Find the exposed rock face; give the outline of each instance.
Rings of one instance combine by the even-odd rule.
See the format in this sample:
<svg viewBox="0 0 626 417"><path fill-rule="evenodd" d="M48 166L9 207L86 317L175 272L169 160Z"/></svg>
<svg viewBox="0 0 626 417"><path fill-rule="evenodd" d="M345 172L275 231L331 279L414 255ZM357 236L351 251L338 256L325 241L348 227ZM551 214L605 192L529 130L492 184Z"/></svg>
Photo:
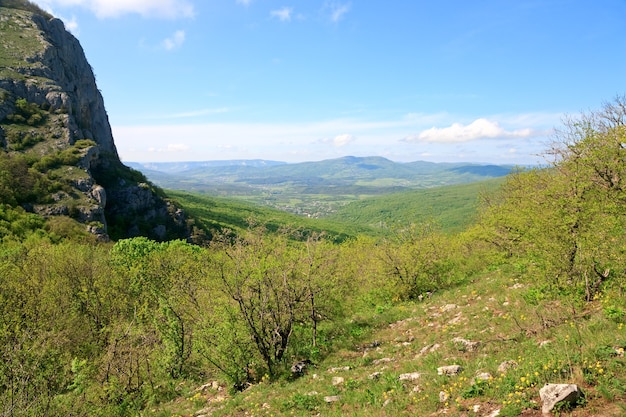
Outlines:
<svg viewBox="0 0 626 417"><path fill-rule="evenodd" d="M3 28L10 31L12 24L18 26L25 36L33 37L35 48L24 49L24 44L15 46L7 52L23 59L23 65L15 66L11 68L15 73L13 77L5 75L0 79L0 87L8 92L16 98L21 98L41 106L46 105L52 113L58 111L65 114L64 121L65 139L70 145L80 139L92 139L98 144L100 151L117 155L109 122L104 106L103 98L97 88L93 72L77 39L66 30L61 20L55 18L47 19L43 16L22 11L4 8L1 19L4 24ZM0 110L0 121L12 111L11 107L5 105Z"/></svg>
<svg viewBox="0 0 626 417"><path fill-rule="evenodd" d="M77 39L67 31L60 20L32 12L3 7L0 1L0 62L6 63L4 68L0 67L0 146L8 153L27 153L40 158L72 148L80 141L89 140L89 146L82 145L79 163L64 168L62 179L73 187L77 192L62 192L50 203L29 205L24 207L43 215L70 215L81 222L90 223L89 229L118 237L142 235L161 240L188 236L184 213L159 196L153 186L144 183L146 178L122 165L117 152L102 96L97 87L93 72ZM23 124L17 131L12 115L16 113L19 99L38 107L44 115L43 122ZM11 143L11 128L15 132ZM22 135L16 140L15 134Z"/></svg>

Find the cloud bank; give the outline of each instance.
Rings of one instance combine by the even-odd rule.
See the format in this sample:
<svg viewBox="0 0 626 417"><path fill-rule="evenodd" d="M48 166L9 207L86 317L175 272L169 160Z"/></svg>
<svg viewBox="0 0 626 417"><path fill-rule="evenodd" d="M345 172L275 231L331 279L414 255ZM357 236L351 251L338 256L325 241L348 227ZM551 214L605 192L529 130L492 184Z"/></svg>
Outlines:
<svg viewBox="0 0 626 417"><path fill-rule="evenodd" d="M423 131L416 135L408 136L404 140L408 142L452 143L460 143L483 139L508 138L522 138L534 136L535 132L531 129L507 130L503 128L496 122L481 118L467 125L455 123L448 127L442 128L433 127Z"/></svg>
<svg viewBox="0 0 626 417"><path fill-rule="evenodd" d="M469 124L455 123L452 116L444 114L409 114L403 117L388 120L336 119L285 123L259 122L213 122L195 123L184 121L189 118L230 111L226 108L204 109L173 114L168 117L161 115L159 124L112 126L118 151L124 161L179 161L223 159L267 159L296 162L335 158L347 155L362 156L378 155L397 161L412 161L425 159L436 162L478 162L522 164L536 163L544 143L541 139L546 133L542 125L516 124L510 120L527 120L525 115L494 116L491 120L479 119ZM530 119L543 121L548 116L534 115ZM427 128L432 125L449 126L442 128ZM165 119L181 120L169 124ZM412 137L410 132L422 132Z"/></svg>

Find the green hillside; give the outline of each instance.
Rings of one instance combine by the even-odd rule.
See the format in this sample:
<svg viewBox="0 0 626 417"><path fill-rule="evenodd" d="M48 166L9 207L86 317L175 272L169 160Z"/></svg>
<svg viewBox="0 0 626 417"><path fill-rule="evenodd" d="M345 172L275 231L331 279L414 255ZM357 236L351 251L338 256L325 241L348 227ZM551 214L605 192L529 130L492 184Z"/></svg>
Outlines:
<svg viewBox="0 0 626 417"><path fill-rule="evenodd" d="M493 191L504 182L502 178L468 184L444 186L421 190L409 191L364 199L360 201L350 203L340 208L326 219L341 223L368 226L374 229L392 229L396 226L405 226L412 223L420 223L428 220L436 222L442 229L448 232L460 232L475 221L476 212L481 194Z"/></svg>
<svg viewBox="0 0 626 417"><path fill-rule="evenodd" d="M362 235L372 236L378 234L375 230L359 223L349 223L330 220L312 219L307 218L272 208L259 206L255 204L230 198L214 197L202 194L171 190L166 190L167 195L181 204L198 225L207 235L211 235L229 230L238 233L245 231L252 224L260 224L270 232L277 232L284 228L295 229L300 229L310 232L325 233L331 240L340 241Z"/></svg>
<svg viewBox="0 0 626 417"><path fill-rule="evenodd" d="M322 218L333 214L345 204L371 197L391 194L412 190L483 181L487 179L501 177L509 173L514 167L460 163L435 163L422 161L399 163L380 157L348 157L319 161L288 164L274 161L214 161L171 163L131 163L132 167L141 171L154 183L164 188L191 191L216 196L227 196L309 217Z"/></svg>
<svg viewBox="0 0 626 417"><path fill-rule="evenodd" d="M502 183L503 178L473 183L440 187L424 190L408 191L365 199L347 204L339 209L336 213L321 219L311 219L232 198L214 197L204 194L183 192L172 190L167 191L168 195L176 199L206 231L230 229L240 231L248 227L251 218L264 225L270 230L276 230L281 226L298 227L318 231L323 231L339 239L364 235L372 237L382 237L394 234L397 230L413 224L428 222L435 222L441 230L447 233L459 232L474 223L477 213L480 195L496 190Z"/></svg>

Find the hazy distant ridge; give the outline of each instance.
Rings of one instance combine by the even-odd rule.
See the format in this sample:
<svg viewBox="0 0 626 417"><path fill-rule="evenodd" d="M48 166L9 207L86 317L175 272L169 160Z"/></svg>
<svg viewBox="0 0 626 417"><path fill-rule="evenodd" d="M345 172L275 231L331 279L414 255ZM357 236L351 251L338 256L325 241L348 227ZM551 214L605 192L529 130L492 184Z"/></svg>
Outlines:
<svg viewBox="0 0 626 417"><path fill-rule="evenodd" d="M210 181L212 175L231 175L233 180L248 182L250 180L262 178L266 179L270 178L281 179L282 183L285 178L310 180L316 177L327 179L345 179L349 180L364 179L374 180L383 178L404 179L413 181L424 175L431 175L441 172L455 173L461 176L466 174L478 177L498 177L506 175L513 169L513 165L498 165L471 163L438 163L419 161L404 163L392 161L383 157L359 157L348 156L340 158L318 161L295 163L288 163L279 161L256 159L171 162L128 162L127 165L145 173L156 172L167 174L185 174Z"/></svg>

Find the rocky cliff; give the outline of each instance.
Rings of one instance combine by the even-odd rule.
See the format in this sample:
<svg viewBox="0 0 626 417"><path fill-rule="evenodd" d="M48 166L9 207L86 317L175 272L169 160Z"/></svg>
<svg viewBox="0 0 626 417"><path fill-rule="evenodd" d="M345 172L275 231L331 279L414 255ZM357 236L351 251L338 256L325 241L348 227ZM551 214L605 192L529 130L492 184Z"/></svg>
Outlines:
<svg viewBox="0 0 626 417"><path fill-rule="evenodd" d="M118 156L102 96L98 90L93 72L77 39L67 31L61 21L39 10L29 2L0 0L0 148L0 178L0 203L14 203L43 216L63 215L73 217L103 239L143 235L159 240L188 237L188 228L184 213L170 202L139 173L123 165ZM15 167L21 167L19 176Z"/></svg>

